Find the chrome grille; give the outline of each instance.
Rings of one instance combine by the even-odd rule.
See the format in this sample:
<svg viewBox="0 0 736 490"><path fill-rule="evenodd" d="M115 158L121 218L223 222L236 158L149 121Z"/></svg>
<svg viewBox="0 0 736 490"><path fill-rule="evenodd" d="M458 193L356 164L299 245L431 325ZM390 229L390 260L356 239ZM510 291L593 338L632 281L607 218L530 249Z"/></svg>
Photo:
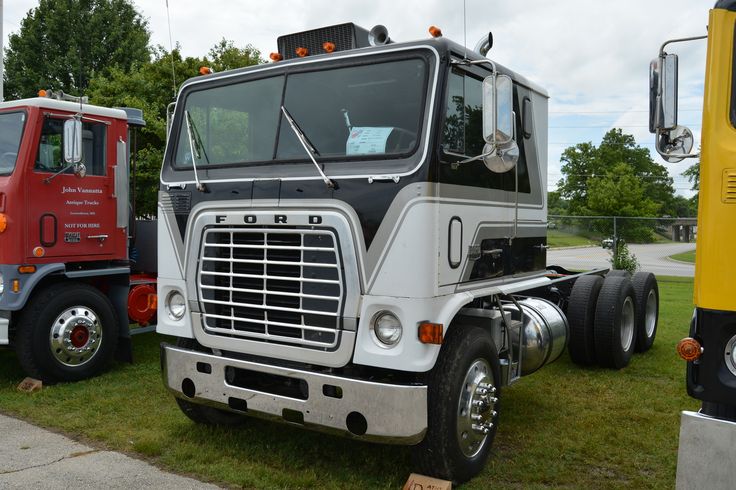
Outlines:
<svg viewBox="0 0 736 490"><path fill-rule="evenodd" d="M327 348L337 346L344 277L335 234L330 229L275 229L212 227L204 230L198 270L198 296L202 305L204 328L207 333L248 339Z"/></svg>

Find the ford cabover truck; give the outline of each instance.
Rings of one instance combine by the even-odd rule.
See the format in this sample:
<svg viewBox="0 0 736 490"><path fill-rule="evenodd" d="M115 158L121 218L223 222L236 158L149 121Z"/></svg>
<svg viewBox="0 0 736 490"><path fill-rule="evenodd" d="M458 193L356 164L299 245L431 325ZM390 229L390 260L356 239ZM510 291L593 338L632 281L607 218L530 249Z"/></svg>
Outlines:
<svg viewBox="0 0 736 490"><path fill-rule="evenodd" d="M734 444L736 440L736 298L733 293L736 270L732 259L736 250L736 131L736 45L736 0L719 0L710 11L706 35L665 42L650 68L650 130L656 134L657 149L666 160L673 162L692 157L700 157L700 181L694 291L695 308L691 322L689 337L678 343L678 354L687 361L686 382L688 395L702 402L700 411L682 411L677 474L677 488L732 488L736 479L736 465L734 461ZM664 50L679 42L696 41L707 38L707 53L705 70L701 154L691 154L693 136L691 130L677 123L677 106L678 56Z"/></svg>
<svg viewBox="0 0 736 490"><path fill-rule="evenodd" d="M129 164L131 132L145 124L139 109L113 109L86 104L86 100L43 89L37 97L0 103L0 346L14 347L21 365L27 375L48 383L79 380L98 374L114 357L127 361L132 360L129 323L151 324L155 315L155 222L138 223L139 240L133 244L134 226L130 211Z"/></svg>
<svg viewBox="0 0 736 490"><path fill-rule="evenodd" d="M382 25L367 31L349 23L280 37L271 63L187 80L178 94L162 169L158 216L158 332L177 337L176 345L162 344L163 379L186 416L199 423L234 424L249 414L366 440L412 445L417 472L462 483L482 470L497 429L501 388L559 358L567 344L575 362L620 368L628 364L634 351L649 349L656 333L658 294L652 274L575 274L546 265L547 93L538 85L486 58L490 36L474 52L446 39L433 27L431 39L393 44Z"/></svg>

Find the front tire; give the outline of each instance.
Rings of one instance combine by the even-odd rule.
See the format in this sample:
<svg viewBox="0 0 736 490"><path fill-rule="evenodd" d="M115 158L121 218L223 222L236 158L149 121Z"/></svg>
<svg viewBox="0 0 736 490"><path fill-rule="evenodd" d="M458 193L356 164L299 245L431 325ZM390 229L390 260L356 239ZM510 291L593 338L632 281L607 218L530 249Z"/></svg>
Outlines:
<svg viewBox="0 0 736 490"><path fill-rule="evenodd" d="M416 471L423 474L452 481L457 484L467 481L482 471L489 456L491 446L497 430L500 392L500 367L496 348L488 332L478 327L458 326L449 332L439 358L428 379L428 430L424 440L413 448L413 460Z"/></svg>
<svg viewBox="0 0 736 490"><path fill-rule="evenodd" d="M21 366L28 375L48 383L77 381L95 376L103 370L112 359L118 340L118 327L113 308L108 298L94 287L83 283L59 283L41 290L29 302L21 315L16 336L16 350Z"/></svg>

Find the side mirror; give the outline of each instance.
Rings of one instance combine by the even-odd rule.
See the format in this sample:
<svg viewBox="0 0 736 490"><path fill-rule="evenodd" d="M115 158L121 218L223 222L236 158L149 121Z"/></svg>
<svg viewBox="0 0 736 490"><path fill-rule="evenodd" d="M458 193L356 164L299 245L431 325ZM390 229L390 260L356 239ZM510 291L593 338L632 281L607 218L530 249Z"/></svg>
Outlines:
<svg viewBox="0 0 736 490"><path fill-rule="evenodd" d="M655 133L659 130L672 130L676 128L677 124L678 80L678 57L674 54L664 54L650 62L650 77L649 126L650 132Z"/></svg>
<svg viewBox="0 0 736 490"><path fill-rule="evenodd" d="M77 119L70 119L65 121L64 126L63 142L64 152L64 159L66 163L79 163L82 159L82 122Z"/></svg>
<svg viewBox="0 0 736 490"><path fill-rule="evenodd" d="M519 157L519 150L515 138L515 124L516 118L513 109L513 81L508 75L493 75L485 78L483 82L483 135L486 143L483 160L488 169L496 173L503 173L515 167Z"/></svg>

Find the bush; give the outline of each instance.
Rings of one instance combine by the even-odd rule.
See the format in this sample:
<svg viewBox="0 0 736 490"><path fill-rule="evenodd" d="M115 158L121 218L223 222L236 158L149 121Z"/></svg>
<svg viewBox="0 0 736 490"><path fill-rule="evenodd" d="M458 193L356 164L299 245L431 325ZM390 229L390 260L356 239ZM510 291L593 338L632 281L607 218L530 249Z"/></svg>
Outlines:
<svg viewBox="0 0 736 490"><path fill-rule="evenodd" d="M640 265L635 255L630 252L624 240L619 239L616 248L613 253L610 261L612 265L613 269L627 270L632 275L639 269Z"/></svg>

